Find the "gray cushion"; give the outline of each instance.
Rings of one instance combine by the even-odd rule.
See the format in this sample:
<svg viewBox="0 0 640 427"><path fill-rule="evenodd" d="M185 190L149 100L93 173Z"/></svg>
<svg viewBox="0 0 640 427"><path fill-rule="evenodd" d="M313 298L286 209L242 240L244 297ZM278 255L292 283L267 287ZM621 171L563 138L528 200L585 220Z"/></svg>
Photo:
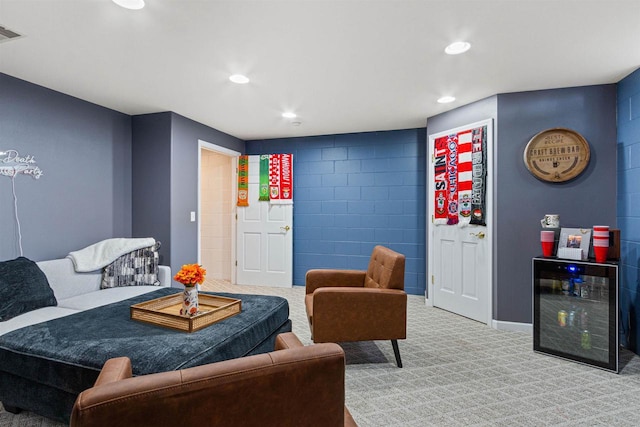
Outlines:
<svg viewBox="0 0 640 427"><path fill-rule="evenodd" d="M147 286L151 285L160 286L160 282L158 279L158 274L159 256L158 251L161 243L157 241L155 245L133 251L120 257L104 268L101 286L101 289L129 286Z"/></svg>
<svg viewBox="0 0 640 427"><path fill-rule="evenodd" d="M12 260L0 262L0 321L6 321L16 316L42 307L55 306L57 302L53 292L50 287L45 275L39 268L36 263L24 257L20 257Z"/></svg>

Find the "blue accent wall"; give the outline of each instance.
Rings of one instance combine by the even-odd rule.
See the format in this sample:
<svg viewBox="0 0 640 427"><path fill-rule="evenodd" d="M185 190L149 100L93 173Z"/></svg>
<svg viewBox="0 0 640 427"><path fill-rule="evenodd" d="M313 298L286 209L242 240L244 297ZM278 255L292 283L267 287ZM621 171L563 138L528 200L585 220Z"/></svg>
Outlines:
<svg viewBox="0 0 640 427"><path fill-rule="evenodd" d="M198 249L197 222L190 222L190 212L198 212L198 162L199 140L223 147L242 153L244 149L244 141L172 112L164 112L133 116L133 221L132 232L137 237L151 236L163 242L160 251L161 261L177 272L183 264L189 264L197 261Z"/></svg>
<svg viewBox="0 0 640 427"><path fill-rule="evenodd" d="M427 125L428 135L485 119L494 118L494 139L493 143L494 171L488 182L493 182L493 206L488 207L488 216L493 228L493 273L493 318L501 322L532 323L532 298L531 259L541 253L539 241L540 219L547 213L561 214L561 227L574 227L589 228L596 224L616 225L616 179L612 171L616 170L616 159L614 143L616 136L616 85L599 85L593 86L501 94L428 118ZM580 176L566 183L549 183L538 180L526 168L523 158L525 147L532 137L543 130L557 127L569 128L581 133L590 144L591 156L589 165Z"/></svg>
<svg viewBox="0 0 640 427"><path fill-rule="evenodd" d="M70 252L110 237L129 237L131 233L131 117L109 109L0 73L0 152L15 148L21 156L32 155L44 174L37 180L25 175L18 175L14 179L24 255L36 261L64 257ZM14 212L12 178L0 175L0 260L11 259L20 255L18 241L18 228Z"/></svg>
<svg viewBox="0 0 640 427"><path fill-rule="evenodd" d="M495 204L496 208L494 251L496 290L494 302L494 314L497 321L532 322L532 305L531 258L541 254L539 240L540 220L547 213L560 214L561 227L591 228L595 224L616 225L616 156L615 151L616 129L616 85L590 86L515 93L498 95ZM528 141L540 131L555 127L567 128L577 131L589 142L591 155L589 165L579 177L564 183L549 183L538 180L527 170L523 160L523 154Z"/></svg>
<svg viewBox="0 0 640 427"><path fill-rule="evenodd" d="M247 154L294 153L294 285L304 285L306 271L315 268L366 269L373 247L379 243L406 255L405 291L412 294L425 294L425 223L426 199L425 180L426 132L424 128L407 130L251 141L246 144Z"/></svg>
<svg viewBox="0 0 640 427"><path fill-rule="evenodd" d="M619 82L617 95L618 121L618 134L617 138L618 148L618 197L617 201L618 219L618 225L621 230L621 268L620 305L622 332L626 341L625 345L636 353L640 350L637 343L640 339L640 178L640 69Z"/></svg>

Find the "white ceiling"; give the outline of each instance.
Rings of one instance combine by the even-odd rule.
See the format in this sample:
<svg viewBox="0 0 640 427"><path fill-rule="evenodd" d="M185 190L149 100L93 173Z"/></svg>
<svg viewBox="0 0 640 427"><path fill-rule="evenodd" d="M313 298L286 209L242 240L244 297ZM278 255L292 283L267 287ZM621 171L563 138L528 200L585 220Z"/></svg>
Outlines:
<svg viewBox="0 0 640 427"><path fill-rule="evenodd" d="M0 24L25 36L0 44L0 72L2 72L130 115L172 111L242 139L273 138L424 127L428 117L498 93L613 83L640 67L640 0L368 0L253 0L146 0L146 8L136 11L122 9L109 0L0 0ZM473 45L467 54L450 56L442 52L447 43L465 39ZM252 83L237 86L227 79L233 73L247 74ZM295 110L302 125L294 126L280 115L284 110ZM458 99L450 105L436 104L437 97L451 94Z"/></svg>

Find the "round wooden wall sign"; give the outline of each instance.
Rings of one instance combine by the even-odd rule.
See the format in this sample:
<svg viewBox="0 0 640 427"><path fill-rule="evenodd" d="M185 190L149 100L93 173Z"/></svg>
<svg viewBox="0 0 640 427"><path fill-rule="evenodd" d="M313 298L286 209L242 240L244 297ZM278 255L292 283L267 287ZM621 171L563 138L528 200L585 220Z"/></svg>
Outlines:
<svg viewBox="0 0 640 427"><path fill-rule="evenodd" d="M554 128L540 132L529 141L524 152L524 161L527 168L536 178L549 182L563 182L571 180L581 174L588 165L590 158L590 150L588 142L578 133L572 130L563 128Z"/></svg>

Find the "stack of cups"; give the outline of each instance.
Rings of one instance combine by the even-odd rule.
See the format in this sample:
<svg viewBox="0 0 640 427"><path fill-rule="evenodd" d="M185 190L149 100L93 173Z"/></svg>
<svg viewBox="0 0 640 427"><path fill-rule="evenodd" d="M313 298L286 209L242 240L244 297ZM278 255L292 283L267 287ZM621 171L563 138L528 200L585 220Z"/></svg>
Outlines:
<svg viewBox="0 0 640 427"><path fill-rule="evenodd" d="M542 230L540 233L540 238L544 257L551 257L553 254L554 243L555 233L553 230Z"/></svg>
<svg viewBox="0 0 640 427"><path fill-rule="evenodd" d="M606 262L609 246L609 226L593 226L593 241L594 253L596 262L601 263Z"/></svg>

